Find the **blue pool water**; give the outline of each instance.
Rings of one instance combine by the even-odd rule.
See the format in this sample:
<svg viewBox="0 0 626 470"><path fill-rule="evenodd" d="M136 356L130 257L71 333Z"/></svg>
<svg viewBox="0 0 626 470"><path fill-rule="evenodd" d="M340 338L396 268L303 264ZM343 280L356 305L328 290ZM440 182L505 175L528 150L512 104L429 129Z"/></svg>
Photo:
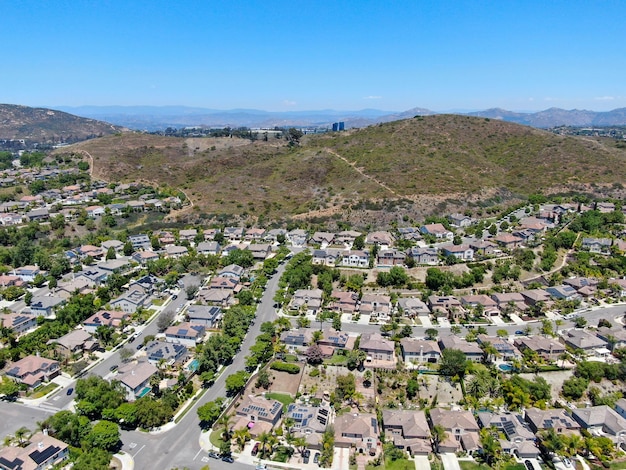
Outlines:
<svg viewBox="0 0 626 470"><path fill-rule="evenodd" d="M513 368L510 364L502 364L498 365L498 368L504 372L510 372L514 369Z"/></svg>
<svg viewBox="0 0 626 470"><path fill-rule="evenodd" d="M197 359L195 359L189 364L188 369L190 371L197 371L198 369L199 363Z"/></svg>

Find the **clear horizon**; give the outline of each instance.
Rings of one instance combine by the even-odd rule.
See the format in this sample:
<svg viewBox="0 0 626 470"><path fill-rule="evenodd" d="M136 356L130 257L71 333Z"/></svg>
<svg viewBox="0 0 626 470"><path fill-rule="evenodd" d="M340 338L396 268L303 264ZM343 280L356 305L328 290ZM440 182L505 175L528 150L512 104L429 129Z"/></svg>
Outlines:
<svg viewBox="0 0 626 470"><path fill-rule="evenodd" d="M509 110L542 110L552 108L605 111L626 107L626 64L621 59L626 48L626 29L623 24L626 2L615 0L591 4L582 0L542 2L436 1L399 0L394 3L364 0L356 4L342 0L307 3L283 1L234 0L226 4L204 1L188 1L182 6L158 0L92 2L84 0L8 0L0 4L5 30L3 35L5 72L0 78L0 102L33 106L188 106L226 110L239 108L278 111L379 109L400 112L417 107L438 111L501 108Z"/></svg>

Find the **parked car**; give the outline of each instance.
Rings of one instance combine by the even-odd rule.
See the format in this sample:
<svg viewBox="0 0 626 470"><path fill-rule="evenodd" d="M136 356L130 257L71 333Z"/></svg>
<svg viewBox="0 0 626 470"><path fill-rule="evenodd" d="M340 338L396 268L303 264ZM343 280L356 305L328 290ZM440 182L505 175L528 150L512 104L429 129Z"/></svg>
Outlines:
<svg viewBox="0 0 626 470"><path fill-rule="evenodd" d="M218 454L212 451L208 453L208 456L215 459L219 459L220 458Z"/></svg>
<svg viewBox="0 0 626 470"><path fill-rule="evenodd" d="M114 365L110 367L110 371L113 372L117 370L119 366L116 364L114 364Z"/></svg>
<svg viewBox="0 0 626 470"><path fill-rule="evenodd" d="M309 456L304 456L303 459L303 463L308 464L309 462Z"/></svg>
<svg viewBox="0 0 626 470"><path fill-rule="evenodd" d="M234 463L234 459L230 456L223 456L221 460L228 463Z"/></svg>
<svg viewBox="0 0 626 470"><path fill-rule="evenodd" d="M141 343L137 345L136 349L139 350L143 348L145 346L143 345L145 344Z"/></svg>
<svg viewBox="0 0 626 470"><path fill-rule="evenodd" d="M68 388L67 393L68 397L70 394L71 396L74 390L74 388L70 387L71 388Z"/></svg>
<svg viewBox="0 0 626 470"><path fill-rule="evenodd" d="M317 451L314 455L314 457L313 461L315 464L319 464L320 453L318 452Z"/></svg>
<svg viewBox="0 0 626 470"><path fill-rule="evenodd" d="M515 335L524 335L524 332L521 330L517 330L516 332L515 330Z"/></svg>
<svg viewBox="0 0 626 470"><path fill-rule="evenodd" d="M572 463L570 459L566 457L563 460L564 465L569 468L572 466Z"/></svg>
<svg viewBox="0 0 626 470"><path fill-rule="evenodd" d="M260 443L258 441L254 446L251 452L252 457L253 456L256 456L259 450Z"/></svg>

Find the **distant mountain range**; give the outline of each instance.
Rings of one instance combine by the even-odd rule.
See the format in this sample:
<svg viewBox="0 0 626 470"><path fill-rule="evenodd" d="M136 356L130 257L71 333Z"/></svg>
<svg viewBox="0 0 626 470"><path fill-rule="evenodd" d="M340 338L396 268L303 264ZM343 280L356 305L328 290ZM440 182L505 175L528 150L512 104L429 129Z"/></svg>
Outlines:
<svg viewBox="0 0 626 470"><path fill-rule="evenodd" d="M531 113L510 111L498 108L468 113L442 113L422 108L415 108L402 112L395 112L372 109L349 111L326 110L273 112L251 109L218 110L207 108L180 106L86 106L76 107L58 106L57 109L76 115L98 120L133 129L153 131L162 130L168 127L242 127L329 126L334 122L343 121L346 127L364 127L369 125L413 117L417 115L452 114L461 114L513 122L538 128L545 128L561 126L626 126L626 107L604 112L584 110L567 110L556 108Z"/></svg>

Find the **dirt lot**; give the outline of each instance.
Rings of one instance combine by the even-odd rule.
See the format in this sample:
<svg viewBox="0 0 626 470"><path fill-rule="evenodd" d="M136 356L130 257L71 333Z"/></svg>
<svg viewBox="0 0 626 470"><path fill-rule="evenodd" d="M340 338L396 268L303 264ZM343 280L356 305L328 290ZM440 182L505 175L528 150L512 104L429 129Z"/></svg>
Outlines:
<svg viewBox="0 0 626 470"><path fill-rule="evenodd" d="M346 375L350 372L345 367L335 366L319 367L320 375L312 378L309 374L315 368L307 364L302 378L300 392L303 394L310 394L318 398L323 398L323 391L331 392L335 390L336 386L336 377L342 375Z"/></svg>

